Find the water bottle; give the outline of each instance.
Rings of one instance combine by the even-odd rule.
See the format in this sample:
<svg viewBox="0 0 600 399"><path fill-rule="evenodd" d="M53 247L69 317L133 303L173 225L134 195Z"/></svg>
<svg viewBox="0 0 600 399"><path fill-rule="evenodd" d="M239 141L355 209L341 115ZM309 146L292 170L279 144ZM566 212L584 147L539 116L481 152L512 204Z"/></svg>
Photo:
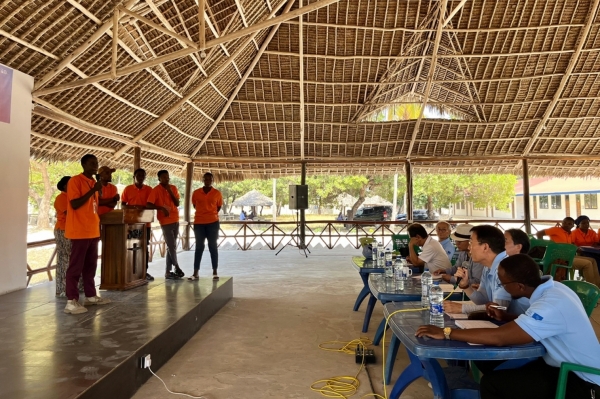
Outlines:
<svg viewBox="0 0 600 399"><path fill-rule="evenodd" d="M429 291L433 281L431 273L430 273L428 268L425 268L423 273L421 277L422 291L421 303L423 307L429 307Z"/></svg>
<svg viewBox="0 0 600 399"><path fill-rule="evenodd" d="M443 306L443 290L439 285L439 281L436 281L433 286L431 286L429 294L430 312L430 324L443 328L444 327Z"/></svg>
<svg viewBox="0 0 600 399"><path fill-rule="evenodd" d="M391 280L394 276L393 269L392 257L392 253L390 249L386 248L384 253L385 265L385 274L386 278L390 278Z"/></svg>
<svg viewBox="0 0 600 399"><path fill-rule="evenodd" d="M377 251L378 257L378 262L377 266L380 268L385 268L385 252L382 241L381 243L378 243L378 247Z"/></svg>
<svg viewBox="0 0 600 399"><path fill-rule="evenodd" d="M395 262L394 269L394 280L396 281L403 280L403 274L402 276L403 270L403 266L404 266L403 262L403 258L399 255L398 255Z"/></svg>
<svg viewBox="0 0 600 399"><path fill-rule="evenodd" d="M372 244L372 257L373 267L377 267L378 257L378 245L376 240L374 240Z"/></svg>

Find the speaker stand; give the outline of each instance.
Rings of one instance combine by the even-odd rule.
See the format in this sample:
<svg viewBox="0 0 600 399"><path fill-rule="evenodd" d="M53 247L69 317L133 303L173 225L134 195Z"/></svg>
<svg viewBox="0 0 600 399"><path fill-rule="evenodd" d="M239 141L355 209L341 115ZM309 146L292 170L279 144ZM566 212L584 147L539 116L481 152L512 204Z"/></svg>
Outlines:
<svg viewBox="0 0 600 399"><path fill-rule="evenodd" d="M298 244L293 244L289 242L280 249L275 255L276 256L288 246L290 246L295 247L304 251L305 258L309 258L307 252L311 253L306 244L299 233L300 229L300 222L298 222L298 209L296 212L296 230L295 228L296 234L292 236L292 241L296 242Z"/></svg>

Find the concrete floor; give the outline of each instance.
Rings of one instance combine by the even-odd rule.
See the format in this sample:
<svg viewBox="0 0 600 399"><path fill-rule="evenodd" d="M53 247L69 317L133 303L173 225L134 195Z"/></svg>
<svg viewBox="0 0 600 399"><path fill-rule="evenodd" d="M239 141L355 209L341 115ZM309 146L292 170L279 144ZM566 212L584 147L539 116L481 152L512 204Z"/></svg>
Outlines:
<svg viewBox="0 0 600 399"><path fill-rule="evenodd" d="M362 284L358 274L351 266L351 256L360 254L359 250L351 248L314 249L307 259L296 248L288 247L277 256L270 250L232 251L220 251L220 275L234 277L234 298L217 314L157 373L171 390L211 399L318 398L322 396L309 388L317 380L337 376L355 376L359 369L352 355L321 350L318 346L321 342L337 340L346 342L364 336L372 339L378 324L383 316L381 303L375 307L368 334L361 333L366 300L357 313L351 310ZM357 375L361 385L354 397L359 398L371 392L383 395L381 346L374 347L378 363L368 366ZM134 395L135 399L170 398L159 379L152 378ZM433 393L422 378L413 384L402 394L403 399L433 398ZM182 252L179 256L181 266L187 275L192 271L193 252ZM394 367L393 382L408 363L406 353L401 349ZM207 276L211 273L209 253L205 252L201 274ZM155 260L149 270L158 276L164 261ZM593 316L594 329L600 335L600 315L597 309ZM183 280L180 284L193 284Z"/></svg>

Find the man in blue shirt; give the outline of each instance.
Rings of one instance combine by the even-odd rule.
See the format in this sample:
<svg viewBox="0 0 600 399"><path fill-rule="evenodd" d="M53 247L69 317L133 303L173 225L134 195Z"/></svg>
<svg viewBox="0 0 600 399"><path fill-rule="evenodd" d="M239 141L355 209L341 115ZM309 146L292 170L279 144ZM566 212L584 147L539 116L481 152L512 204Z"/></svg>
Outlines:
<svg viewBox="0 0 600 399"><path fill-rule="evenodd" d="M504 248L505 242L505 237L501 230L491 225L481 225L471 228L470 250L471 256L473 261L482 264L484 268L481 276L480 285L477 290L473 289L469 284L469 275L467 270L461 268L456 271L455 276L461 278L459 286L467 294L469 298L475 305L469 305L451 302L449 301L444 303L444 308L447 313L466 313L486 309L485 304L489 302L493 302L499 305L507 307L511 306L511 297L508 293L499 283L497 270L498 271L499 262L507 256ZM518 314L523 313L526 309L511 309L512 312Z"/></svg>
<svg viewBox="0 0 600 399"><path fill-rule="evenodd" d="M451 228L450 224L444 221L440 221L436 226L436 231L438 238L439 243L441 244L445 251L448 256L449 260L452 260L456 249L454 243L450 239Z"/></svg>
<svg viewBox="0 0 600 399"><path fill-rule="evenodd" d="M556 282L549 276L539 277L539 267L534 260L527 255L519 254L501 260L498 270L499 282L513 298L529 297L530 306L526 313L516 317L498 309L488 307L488 314L498 320L510 321L496 329L471 329L465 330L448 328L443 329L433 326L420 326L416 333L419 338L425 336L435 339L450 339L477 344L501 346L511 346L539 342L544 346L547 352L543 357L520 368L494 371L483 376L480 389L482 399L512 398L517 399L549 399L555 396L560 365L565 361L591 367L600 368L600 345L587 315L578 296L570 289L564 285ZM600 376L579 372L568 374L566 399L600 398Z"/></svg>

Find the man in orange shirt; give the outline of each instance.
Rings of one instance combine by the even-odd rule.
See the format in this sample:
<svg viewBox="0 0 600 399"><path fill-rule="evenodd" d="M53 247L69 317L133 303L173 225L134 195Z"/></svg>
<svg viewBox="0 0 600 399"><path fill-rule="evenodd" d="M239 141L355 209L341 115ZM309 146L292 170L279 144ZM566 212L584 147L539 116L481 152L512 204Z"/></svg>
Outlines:
<svg viewBox="0 0 600 399"><path fill-rule="evenodd" d="M212 187L213 177L212 173L205 173L203 177L204 187L194 190L191 201L195 209L194 230L196 245L194 260L194 271L192 276L188 280L192 281L197 280L201 261L205 246L204 242L207 240L210 254L213 273L213 280L218 280L218 243L220 225L218 214L223 204L223 199L220 191Z"/></svg>
<svg viewBox="0 0 600 399"><path fill-rule="evenodd" d="M177 256L177 240L179 229L179 211L178 209L180 197L176 186L169 184L170 180L169 174L167 170L162 170L157 173L159 181L159 184L153 189L148 198L147 209L157 209L157 218L159 221L167 248L165 278L176 280L184 276L183 272L178 265ZM172 273L172 265L177 269Z"/></svg>
<svg viewBox="0 0 600 399"><path fill-rule="evenodd" d="M140 168L134 171L134 184L125 187L121 196L122 206L125 209L146 209L146 207L152 188L144 184L146 176L146 171ZM146 279L153 282L154 278L147 271L148 270L149 252L151 232L151 224L147 222L146 229L147 254L146 258Z"/></svg>
<svg viewBox="0 0 600 399"><path fill-rule="evenodd" d="M67 211L65 227L65 237L71 240L71 254L66 277L66 295L68 299L64 312L71 314L78 314L87 312L86 308L79 303L79 292L77 286L80 276L83 277L85 300L84 305L104 305L111 301L97 296L94 279L96 273L98 254L98 244L100 233L100 226L98 212L98 208L100 201L98 193L102 190L102 183L93 179L98 169L98 160L94 155L88 154L81 158L81 164L84 172L71 178L67 185Z"/></svg>
<svg viewBox="0 0 600 399"><path fill-rule="evenodd" d="M112 173L114 173L116 169L109 168L108 166L103 166L99 168L98 173L99 179L102 184L102 188L100 194L100 205L98 209L98 215L100 216L113 210L116 206L120 198L116 185L111 184L112 180Z"/></svg>
<svg viewBox="0 0 600 399"><path fill-rule="evenodd" d="M574 226L574 219L570 217L567 217L562 220L561 227L554 227L547 229L538 231L536 234L537 238L541 239L545 236L549 236L551 240L557 243L564 243L573 244L573 235L571 231ZM573 262L572 268L581 271L586 281L600 287L600 276L595 259L581 256L576 256Z"/></svg>

